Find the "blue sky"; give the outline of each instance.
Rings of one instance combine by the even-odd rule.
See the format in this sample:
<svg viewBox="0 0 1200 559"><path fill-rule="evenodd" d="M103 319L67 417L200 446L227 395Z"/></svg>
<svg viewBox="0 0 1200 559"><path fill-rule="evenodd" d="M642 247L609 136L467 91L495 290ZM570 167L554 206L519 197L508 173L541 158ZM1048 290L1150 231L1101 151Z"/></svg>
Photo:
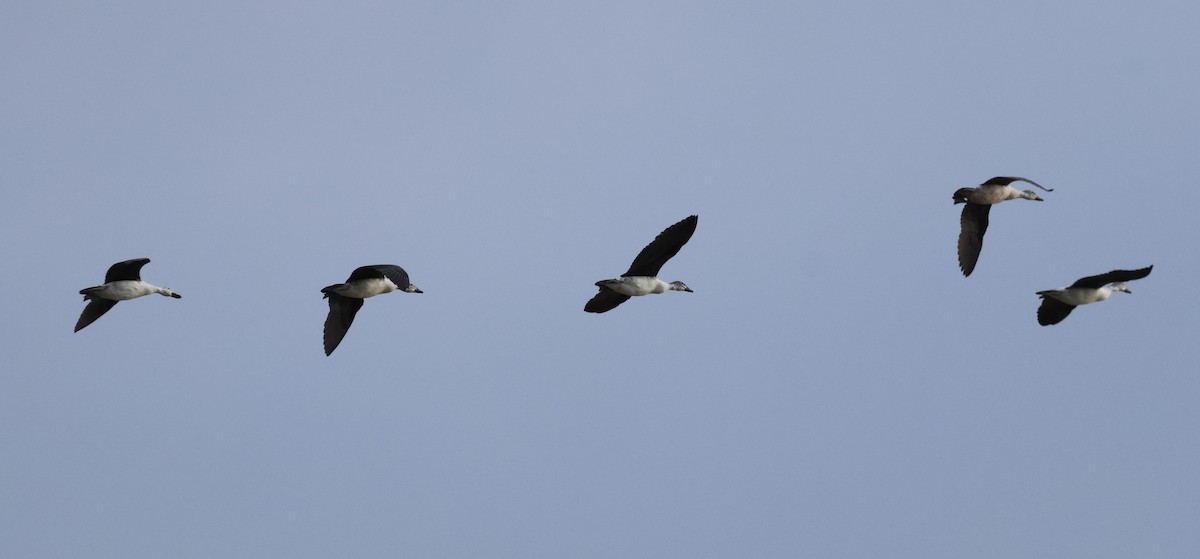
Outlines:
<svg viewBox="0 0 1200 559"><path fill-rule="evenodd" d="M1200 110L1193 3L537 3L18 3L0 7L0 156L4 370L0 377L0 555L8 557L1179 557L1197 554L1200 448L1194 283ZM636 299L603 316L581 312L597 280L620 274L658 231L692 213L701 216L697 234L661 274L696 291ZM978 269L963 279L954 260L959 214L950 193L997 175L1027 176L1054 190L1043 203L1012 201L995 208ZM369 299L337 353L322 355L323 288L374 262L401 264L425 292ZM1154 264L1154 273L1105 303L1080 308L1057 327L1037 326L1035 291L1064 286L1085 275ZM83 305L77 290L100 283L112 262L148 256L144 277L184 296L126 301L82 332L70 333Z"/></svg>

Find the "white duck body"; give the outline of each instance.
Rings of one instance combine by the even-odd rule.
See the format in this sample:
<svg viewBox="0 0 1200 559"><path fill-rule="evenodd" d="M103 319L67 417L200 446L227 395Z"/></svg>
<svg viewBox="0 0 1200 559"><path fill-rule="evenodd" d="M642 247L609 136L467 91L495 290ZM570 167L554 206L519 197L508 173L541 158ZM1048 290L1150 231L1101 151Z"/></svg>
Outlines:
<svg viewBox="0 0 1200 559"><path fill-rule="evenodd" d="M330 288L335 293L347 297L363 299L399 290L399 286L387 277L377 278L360 279Z"/></svg>
<svg viewBox="0 0 1200 559"><path fill-rule="evenodd" d="M156 293L167 297L179 298L174 292L169 289L153 285L140 280L118 280L99 286L92 287L81 290L81 294L85 295L85 300L99 298L114 301L125 301Z"/></svg>
<svg viewBox="0 0 1200 559"><path fill-rule="evenodd" d="M1008 184L1001 185L997 184L986 184L970 189L961 189L970 191L965 195L965 201L973 204L984 205L993 205L1004 201L1017 199L1042 200L1032 189L1023 191L1015 188Z"/></svg>
<svg viewBox="0 0 1200 559"><path fill-rule="evenodd" d="M1130 292L1124 283L1116 283L1098 288L1072 287L1059 290L1049 290L1038 292L1037 294L1052 298L1066 304L1076 306L1103 301L1109 298L1114 291Z"/></svg>
<svg viewBox="0 0 1200 559"><path fill-rule="evenodd" d="M641 296L651 294L660 294L671 290L686 291L692 291L680 282L668 283L656 277L644 276L624 276L619 278L597 281L596 286L607 288L619 294L630 296Z"/></svg>

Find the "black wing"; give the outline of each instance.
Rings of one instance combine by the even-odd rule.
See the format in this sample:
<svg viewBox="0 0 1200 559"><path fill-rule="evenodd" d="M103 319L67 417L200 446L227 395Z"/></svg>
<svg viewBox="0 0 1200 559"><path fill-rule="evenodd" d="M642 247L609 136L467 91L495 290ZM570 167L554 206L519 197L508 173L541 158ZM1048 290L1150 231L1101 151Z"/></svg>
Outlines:
<svg viewBox="0 0 1200 559"><path fill-rule="evenodd" d="M370 265L357 268L350 276L346 283L362 279L382 278L386 277L398 286L399 290L404 290L409 286L410 282L408 274L401 267L394 265Z"/></svg>
<svg viewBox="0 0 1200 559"><path fill-rule="evenodd" d="M994 177L985 182L980 186L989 185L1009 185L1013 182L1019 181L1028 183L1048 192L1052 192L1054 189L1049 189L1029 179L1020 177Z"/></svg>
<svg viewBox="0 0 1200 559"><path fill-rule="evenodd" d="M630 296L621 294L605 287L601 287L598 294L593 297L585 306L584 311L592 313L601 313L609 311L630 299Z"/></svg>
<svg viewBox="0 0 1200 559"><path fill-rule="evenodd" d="M982 248L983 238L988 226L989 221L988 217L991 206L978 204L966 203L963 209L960 219L961 230L958 242L958 259L963 275L968 277L974 270Z"/></svg>
<svg viewBox="0 0 1200 559"><path fill-rule="evenodd" d="M105 278L105 283L123 280L140 280L140 269L151 260L147 258L141 258L139 259L133 259L117 263L112 265L107 272Z"/></svg>
<svg viewBox="0 0 1200 559"><path fill-rule="evenodd" d="M669 260L678 253L682 246L688 242L695 231L698 221L698 216L692 215L669 227L661 233L639 253L624 276L657 276L662 266Z"/></svg>
<svg viewBox="0 0 1200 559"><path fill-rule="evenodd" d="M346 297L333 292L327 293L330 309L324 327L324 348L327 356L333 352L343 339L352 323L356 314L363 305L363 299Z"/></svg>
<svg viewBox="0 0 1200 559"><path fill-rule="evenodd" d="M82 313L73 331L77 332L89 325L107 312L117 304L117 301L105 299L97 298L91 300Z"/></svg>
<svg viewBox="0 0 1200 559"><path fill-rule="evenodd" d="M1066 318L1075 307L1048 296L1042 295L1043 300L1037 312L1038 323L1043 326L1057 324Z"/></svg>
<svg viewBox="0 0 1200 559"><path fill-rule="evenodd" d="M1114 282L1126 282L1144 278L1148 276L1154 266L1150 266L1136 270L1114 270L1107 273L1083 278L1080 279L1069 287L1099 288Z"/></svg>

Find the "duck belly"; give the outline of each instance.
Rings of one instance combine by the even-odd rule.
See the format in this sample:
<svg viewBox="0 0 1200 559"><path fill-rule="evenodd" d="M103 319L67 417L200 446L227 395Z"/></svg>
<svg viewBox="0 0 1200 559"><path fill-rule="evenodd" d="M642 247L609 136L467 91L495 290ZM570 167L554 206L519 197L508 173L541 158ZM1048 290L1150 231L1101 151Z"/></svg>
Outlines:
<svg viewBox="0 0 1200 559"><path fill-rule="evenodd" d="M397 290L397 286L392 282L386 278L370 278L372 279L357 280L351 283L345 284L334 290L340 295L348 297L364 299Z"/></svg>
<svg viewBox="0 0 1200 559"><path fill-rule="evenodd" d="M598 284L608 288L615 292L625 295L632 296L641 296L651 294L662 293L669 289L669 285L655 277L637 276L628 276L626 277L598 282Z"/></svg>
<svg viewBox="0 0 1200 559"><path fill-rule="evenodd" d="M1061 290L1055 290L1044 292L1045 295L1067 304L1076 306L1088 304L1104 300L1108 298L1109 293L1103 289L1096 289L1069 288Z"/></svg>
<svg viewBox="0 0 1200 559"><path fill-rule="evenodd" d="M94 298L99 298L116 301L123 301L137 298L155 292L148 284L141 281L131 280L119 280L99 286L90 288L84 290L84 294Z"/></svg>

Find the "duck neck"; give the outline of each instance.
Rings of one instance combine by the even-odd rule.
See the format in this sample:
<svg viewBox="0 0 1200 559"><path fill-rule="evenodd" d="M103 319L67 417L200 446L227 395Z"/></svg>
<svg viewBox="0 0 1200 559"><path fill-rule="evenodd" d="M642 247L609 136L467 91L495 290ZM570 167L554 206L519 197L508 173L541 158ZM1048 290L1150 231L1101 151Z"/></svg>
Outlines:
<svg viewBox="0 0 1200 559"><path fill-rule="evenodd" d="M176 295L172 290L164 287L157 286L150 284L146 283L146 285L152 293L157 293L164 296L171 297L175 297Z"/></svg>

